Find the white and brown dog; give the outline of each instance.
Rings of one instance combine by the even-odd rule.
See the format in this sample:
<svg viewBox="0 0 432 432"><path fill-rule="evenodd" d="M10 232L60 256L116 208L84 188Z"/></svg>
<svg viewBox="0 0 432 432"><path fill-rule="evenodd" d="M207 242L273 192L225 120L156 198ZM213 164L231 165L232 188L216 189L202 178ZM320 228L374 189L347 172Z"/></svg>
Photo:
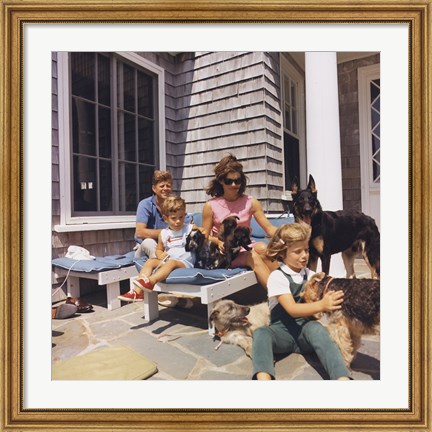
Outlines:
<svg viewBox="0 0 432 432"><path fill-rule="evenodd" d="M238 305L233 300L223 299L216 303L209 317L209 323L214 324L216 337L217 335L223 343L237 345L244 349L247 355L251 358L252 350L253 332L259 327L269 325L270 321L270 313L268 303L266 302L251 306Z"/></svg>

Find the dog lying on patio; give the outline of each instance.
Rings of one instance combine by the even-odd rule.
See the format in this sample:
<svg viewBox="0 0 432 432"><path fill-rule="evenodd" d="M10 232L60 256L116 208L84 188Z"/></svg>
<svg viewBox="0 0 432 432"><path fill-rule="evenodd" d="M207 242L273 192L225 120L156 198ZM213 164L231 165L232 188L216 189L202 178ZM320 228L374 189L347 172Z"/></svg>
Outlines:
<svg viewBox="0 0 432 432"><path fill-rule="evenodd" d="M224 299L217 301L209 317L209 323L214 324L215 330L215 335L219 337L223 343L237 345L244 349L245 352L250 358L252 354L252 349L253 333L257 328L265 325L269 325L270 321L270 313L268 303L264 302L253 306L245 306L237 304L233 300Z"/></svg>
<svg viewBox="0 0 432 432"><path fill-rule="evenodd" d="M319 301L330 290L335 291L340 290L344 291L344 299L341 309L333 312L327 313L328 319L328 323L327 327L330 334L333 339L339 347L346 364L349 369L360 345L362 335L367 334L374 334L380 322L380 281L376 279L356 279L334 278L326 276L324 272L320 272L313 275L310 280L306 283L301 296L306 303ZM319 319L322 315L313 317Z"/></svg>

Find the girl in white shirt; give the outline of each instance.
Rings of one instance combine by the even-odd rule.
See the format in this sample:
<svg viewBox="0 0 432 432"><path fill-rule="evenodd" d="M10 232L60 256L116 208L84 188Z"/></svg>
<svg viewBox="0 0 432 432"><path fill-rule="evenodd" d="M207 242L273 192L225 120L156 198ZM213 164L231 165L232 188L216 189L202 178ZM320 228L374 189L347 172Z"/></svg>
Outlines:
<svg viewBox="0 0 432 432"><path fill-rule="evenodd" d="M264 380L275 379L274 354L305 353L315 352L320 360L330 379L350 379L351 375L336 344L331 338L327 330L319 321L308 318L318 313L334 311L341 308L343 297L343 291L330 291L319 301L312 303L303 303L300 294L306 281L313 275L312 271L306 268L309 257L309 243L311 231L310 226L304 223L294 223L281 226L276 232L269 243L267 250L267 257L280 262L279 268L271 273L267 284L269 304L271 311L271 324L256 330L254 334L253 351L253 379Z"/></svg>

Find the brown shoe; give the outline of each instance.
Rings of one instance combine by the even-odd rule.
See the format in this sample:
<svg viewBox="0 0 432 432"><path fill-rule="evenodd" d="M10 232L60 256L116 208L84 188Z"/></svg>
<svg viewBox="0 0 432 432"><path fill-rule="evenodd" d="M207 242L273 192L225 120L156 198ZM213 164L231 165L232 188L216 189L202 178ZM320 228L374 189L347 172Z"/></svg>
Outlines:
<svg viewBox="0 0 432 432"><path fill-rule="evenodd" d="M84 300L80 298L76 298L68 297L66 301L66 304L72 304L78 307L77 313L85 313L89 312L93 310L93 305L90 304Z"/></svg>

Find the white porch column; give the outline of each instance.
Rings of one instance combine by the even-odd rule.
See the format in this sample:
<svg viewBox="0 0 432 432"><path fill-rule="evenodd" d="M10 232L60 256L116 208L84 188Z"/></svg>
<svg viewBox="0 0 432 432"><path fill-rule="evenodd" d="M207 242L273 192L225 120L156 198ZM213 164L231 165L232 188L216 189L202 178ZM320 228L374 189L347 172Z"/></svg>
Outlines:
<svg viewBox="0 0 432 432"><path fill-rule="evenodd" d="M339 210L343 209L339 119L339 109L337 71L337 60L335 52L306 52L305 57L307 140L307 161L308 173L314 177L318 192L318 197L324 210ZM341 254L332 255L330 274L337 277L346 276Z"/></svg>

